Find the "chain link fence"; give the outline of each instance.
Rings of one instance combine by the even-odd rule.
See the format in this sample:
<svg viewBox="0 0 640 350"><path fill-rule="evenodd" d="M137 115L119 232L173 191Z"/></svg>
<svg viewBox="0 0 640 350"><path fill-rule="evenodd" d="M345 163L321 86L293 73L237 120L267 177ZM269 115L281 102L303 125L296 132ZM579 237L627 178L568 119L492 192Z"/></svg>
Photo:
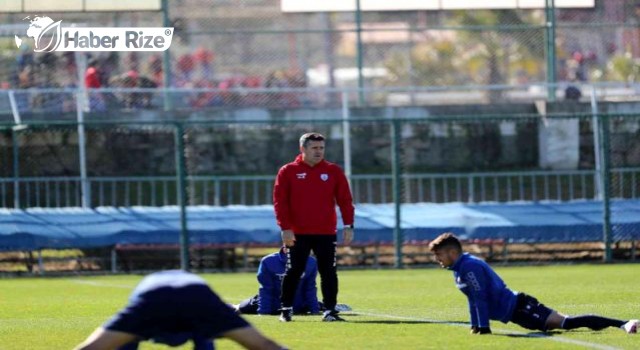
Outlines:
<svg viewBox="0 0 640 350"><path fill-rule="evenodd" d="M2 200L5 207L49 207L82 206L81 191L90 199L88 206L176 205L177 154L184 153L190 205L271 204L271 184L280 166L294 159L298 152L297 137L311 129L327 135L327 157L345 168L351 179L356 203L393 203L394 170L402 180L402 203L553 201L598 200L603 194L600 178L604 166L603 151L608 156L609 194L612 199L637 199L640 195L640 165L639 120L637 114L613 113L598 115L583 113L568 114L464 115L432 116L424 109L354 107L344 109L304 110L282 112L278 110L254 110L246 115L239 113L206 120L141 121L137 120L105 121L91 120L79 125L74 121L49 122L32 120L27 124L6 124L0 138ZM183 129L184 150L179 150L174 138ZM597 120L605 120L607 128L598 127ZM89 189L82 191L81 182L87 183ZM607 139L603 140L601 129L606 129Z"/></svg>

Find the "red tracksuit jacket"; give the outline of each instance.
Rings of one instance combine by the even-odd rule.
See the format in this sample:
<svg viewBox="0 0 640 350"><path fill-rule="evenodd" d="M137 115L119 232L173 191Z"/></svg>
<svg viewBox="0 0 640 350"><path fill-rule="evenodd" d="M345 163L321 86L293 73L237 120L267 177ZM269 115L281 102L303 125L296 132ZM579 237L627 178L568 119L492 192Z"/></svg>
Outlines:
<svg viewBox="0 0 640 350"><path fill-rule="evenodd" d="M312 167L302 161L302 155L299 155L294 161L283 166L277 174L273 192L274 209L278 225L284 230L291 229L296 234L336 234L337 218L335 206L339 205L344 225L353 224L354 216L354 210L351 193L348 182L341 168L337 165L324 160Z"/></svg>

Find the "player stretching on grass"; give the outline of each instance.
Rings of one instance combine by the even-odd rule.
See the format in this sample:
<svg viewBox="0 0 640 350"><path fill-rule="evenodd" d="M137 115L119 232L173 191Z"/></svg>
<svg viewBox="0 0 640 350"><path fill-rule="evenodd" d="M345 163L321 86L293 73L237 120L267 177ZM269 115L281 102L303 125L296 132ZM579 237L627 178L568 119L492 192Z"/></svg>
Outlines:
<svg viewBox="0 0 640 350"><path fill-rule="evenodd" d="M282 280L285 274L287 257L286 252L287 248L283 246L279 251L268 255L262 258L258 269L257 278L260 285L258 294L251 298L245 300L237 305L233 305L237 312L244 314L278 315L280 312L280 300ZM294 314L317 314L325 310L324 304L317 299L317 289L316 285L317 267L316 259L309 256L307 262L305 271L301 277L294 299L292 307ZM351 308L345 304L337 304L335 308L339 311L351 311Z"/></svg>
<svg viewBox="0 0 640 350"><path fill-rule="evenodd" d="M569 330L582 327L586 327L595 330L601 330L608 327L615 327L623 329L627 333L637 333L639 320L624 321L594 315L566 316L541 304L537 299L524 293L515 292L509 289L502 280L486 262L468 253L463 253L461 244L457 237L450 233L443 233L430 243L429 247L442 267L453 270L456 286L468 297L472 334L484 334L491 333L489 320L497 320L505 323L512 322L530 330L539 330L544 332L554 329L562 329Z"/></svg>
<svg viewBox="0 0 640 350"><path fill-rule="evenodd" d="M147 340L171 346L179 346L191 340L195 350L214 350L213 339L219 337L229 338L247 349L264 350L285 349L264 336L238 315L212 291L203 279L193 274L178 270L154 273L143 279L130 296L129 304L103 326L95 330L76 350L137 350L140 341Z"/></svg>

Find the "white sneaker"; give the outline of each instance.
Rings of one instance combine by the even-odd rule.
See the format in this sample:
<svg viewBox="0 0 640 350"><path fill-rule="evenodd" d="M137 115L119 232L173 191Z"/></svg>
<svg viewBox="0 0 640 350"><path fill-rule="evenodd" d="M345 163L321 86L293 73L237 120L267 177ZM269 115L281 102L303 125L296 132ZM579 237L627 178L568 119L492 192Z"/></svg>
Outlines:
<svg viewBox="0 0 640 350"><path fill-rule="evenodd" d="M283 307L279 310L281 310L281 314L279 318L279 321L284 322L291 322L292 320L293 311L292 307Z"/></svg>
<svg viewBox="0 0 640 350"><path fill-rule="evenodd" d="M629 320L629 321L625 323L622 327L625 331L626 333L631 334L636 334L638 329L639 320Z"/></svg>
<svg viewBox="0 0 640 350"><path fill-rule="evenodd" d="M235 312L239 314L240 312L239 308L239 304L228 304L233 310Z"/></svg>

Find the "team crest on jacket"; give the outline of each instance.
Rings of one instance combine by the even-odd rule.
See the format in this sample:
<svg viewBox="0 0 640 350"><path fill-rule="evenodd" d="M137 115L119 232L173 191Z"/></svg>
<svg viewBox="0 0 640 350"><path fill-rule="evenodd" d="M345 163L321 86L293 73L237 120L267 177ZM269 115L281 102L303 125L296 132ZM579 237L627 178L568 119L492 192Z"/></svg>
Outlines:
<svg viewBox="0 0 640 350"><path fill-rule="evenodd" d="M328 174L324 173L320 175L321 180L326 181L327 181L329 177Z"/></svg>

